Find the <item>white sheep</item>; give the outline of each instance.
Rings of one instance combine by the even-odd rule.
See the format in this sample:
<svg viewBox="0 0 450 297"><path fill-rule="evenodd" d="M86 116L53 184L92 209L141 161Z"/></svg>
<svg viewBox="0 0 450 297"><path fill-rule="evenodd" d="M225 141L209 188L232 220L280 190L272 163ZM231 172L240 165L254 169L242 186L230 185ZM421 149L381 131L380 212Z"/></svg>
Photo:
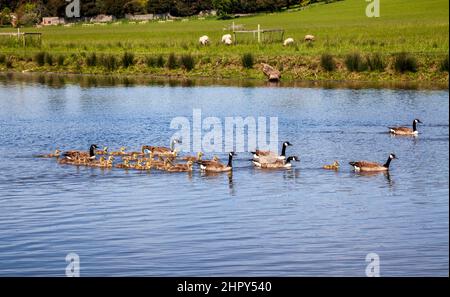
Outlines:
<svg viewBox="0 0 450 297"><path fill-rule="evenodd" d="M209 44L209 37L205 35L203 37L202 35L199 39L199 43L202 45L206 45Z"/></svg>
<svg viewBox="0 0 450 297"><path fill-rule="evenodd" d="M222 43L226 43L228 39L229 40L230 40L231 42L232 38L231 34L226 34L222 36Z"/></svg>
<svg viewBox="0 0 450 297"><path fill-rule="evenodd" d="M226 39L224 43L226 44L224 45L232 45L232 43L233 43L231 39Z"/></svg>
<svg viewBox="0 0 450 297"><path fill-rule="evenodd" d="M293 45L294 43L294 39L292 38L288 38L284 41L283 45L286 46Z"/></svg>
<svg viewBox="0 0 450 297"><path fill-rule="evenodd" d="M305 41L309 41L307 42L314 41L315 40L315 36L311 35L305 35L304 40Z"/></svg>

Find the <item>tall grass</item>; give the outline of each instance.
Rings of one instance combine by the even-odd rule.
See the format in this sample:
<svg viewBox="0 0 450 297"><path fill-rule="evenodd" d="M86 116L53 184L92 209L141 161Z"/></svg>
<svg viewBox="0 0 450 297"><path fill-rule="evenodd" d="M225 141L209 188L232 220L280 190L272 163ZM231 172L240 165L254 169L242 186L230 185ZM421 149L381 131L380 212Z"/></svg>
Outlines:
<svg viewBox="0 0 450 297"><path fill-rule="evenodd" d="M100 64L107 70L109 71L113 71L117 69L119 65L118 66L118 61L116 57L113 55L111 54L107 54L109 55L103 55L99 60Z"/></svg>
<svg viewBox="0 0 450 297"><path fill-rule="evenodd" d="M345 64L348 70L352 72L360 72L368 70L368 66L366 62L359 53L355 52L355 53L348 54L345 58Z"/></svg>
<svg viewBox="0 0 450 297"><path fill-rule="evenodd" d="M45 59L46 53L44 52L39 52L35 54L33 58L34 62L39 66L44 66L45 64Z"/></svg>
<svg viewBox="0 0 450 297"><path fill-rule="evenodd" d="M245 68L249 69L253 68L255 62L253 61L255 60L253 54L251 53L244 53L241 58L242 66Z"/></svg>
<svg viewBox="0 0 450 297"><path fill-rule="evenodd" d="M0 54L0 64L4 64L6 60L6 55L2 54Z"/></svg>
<svg viewBox="0 0 450 297"><path fill-rule="evenodd" d="M163 56L161 55L157 56L148 56L145 58L145 62L148 68L163 68L165 64L165 61Z"/></svg>
<svg viewBox="0 0 450 297"><path fill-rule="evenodd" d="M96 53L91 53L91 54L87 56L86 61L86 65L90 67L94 67L97 66L97 57Z"/></svg>
<svg viewBox="0 0 450 297"><path fill-rule="evenodd" d="M185 69L188 71L191 71L195 66L195 60L193 56L189 54L184 54L186 55L182 55L180 59L180 65Z"/></svg>
<svg viewBox="0 0 450 297"><path fill-rule="evenodd" d="M327 53L325 53L321 55L321 59L320 61L321 67L325 70L329 72L334 71L336 68L336 62L334 58L331 54Z"/></svg>
<svg viewBox="0 0 450 297"><path fill-rule="evenodd" d="M8 56L5 61L5 66L9 69L13 68L13 61L14 61L12 56Z"/></svg>
<svg viewBox="0 0 450 297"><path fill-rule="evenodd" d="M45 53L45 63L49 65L49 66L53 66L54 62L54 59L52 54L50 53Z"/></svg>
<svg viewBox="0 0 450 297"><path fill-rule="evenodd" d="M64 66L65 61L65 57L63 55L59 55L57 59L57 65L60 66Z"/></svg>
<svg viewBox="0 0 450 297"><path fill-rule="evenodd" d="M447 56L441 61L440 66L440 71L445 72L449 72L449 56Z"/></svg>
<svg viewBox="0 0 450 297"><path fill-rule="evenodd" d="M373 53L375 54L367 55L366 58L368 68L372 71L384 71L386 66L381 55L382 54L377 53Z"/></svg>
<svg viewBox="0 0 450 297"><path fill-rule="evenodd" d="M127 68L134 65L135 63L134 54L130 52L125 52L122 57L121 61L124 68Z"/></svg>
<svg viewBox="0 0 450 297"><path fill-rule="evenodd" d="M408 53L404 52L403 52L394 56L394 63L393 61L394 70L401 73L410 72L417 72L418 68L418 64L417 59Z"/></svg>
<svg viewBox="0 0 450 297"><path fill-rule="evenodd" d="M175 54L173 53L171 53L168 58L167 61L166 65L168 69L176 69L178 66L178 62Z"/></svg>

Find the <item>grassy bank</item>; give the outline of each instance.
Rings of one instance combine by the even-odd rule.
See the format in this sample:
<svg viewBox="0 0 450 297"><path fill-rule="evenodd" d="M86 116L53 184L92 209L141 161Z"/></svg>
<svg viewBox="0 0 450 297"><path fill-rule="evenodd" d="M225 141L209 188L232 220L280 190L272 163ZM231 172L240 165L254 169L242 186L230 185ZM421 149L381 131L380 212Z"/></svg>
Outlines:
<svg viewBox="0 0 450 297"><path fill-rule="evenodd" d="M247 29L255 29L259 23L264 28L284 28L286 37L295 38L295 45L285 47L277 41L257 43L253 36L239 36L238 43L232 46L226 46L220 43L222 35L230 32L231 21L189 19L185 21L138 23L123 23L87 26L77 25L70 27L27 28L22 31L44 33L41 47L31 45L24 48L13 40L0 38L0 71L65 72L69 73L170 75L176 77L190 77L263 78L258 63L265 62L278 67L282 72L284 80L312 79L317 80L411 81L429 81L448 82L449 16L449 3L445 0L394 0L381 3L381 18L367 18L364 13L367 2L360 0L347 0L339 2L319 5L301 10L234 19L235 24L242 25ZM197 38L206 34L212 39L210 46L200 46ZM302 42L303 37L306 33L316 35L315 43ZM243 58L248 52L254 61L250 65ZM1 33L12 29L0 29ZM275 39L280 36L264 36Z"/></svg>

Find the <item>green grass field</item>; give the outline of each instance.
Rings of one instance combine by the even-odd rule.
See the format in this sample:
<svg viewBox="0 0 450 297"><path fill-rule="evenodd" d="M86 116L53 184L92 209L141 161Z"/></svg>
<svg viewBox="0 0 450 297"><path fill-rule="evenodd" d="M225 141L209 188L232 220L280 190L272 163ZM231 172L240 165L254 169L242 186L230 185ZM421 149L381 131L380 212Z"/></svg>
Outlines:
<svg viewBox="0 0 450 297"><path fill-rule="evenodd" d="M281 42L264 42L260 44L250 35L243 40L239 34L238 45L226 46L220 43L222 35L231 32L223 29L231 26L232 20L222 21L211 19L200 20L192 18L187 21L160 22L151 22L147 24L129 24L125 23L104 25L63 27L25 28L21 31L43 33L42 48L32 47L23 48L0 37L0 53L22 57L32 57L36 52L45 51L55 55L72 55L72 60L68 59L66 67L55 67L49 70L58 71L62 69L73 72L103 72L99 67L88 68L74 61L91 53L120 55L127 51L133 52L138 60L149 56L162 55L166 57L172 52L178 55L189 54L195 57L196 68L188 74L181 70L147 69L139 64L128 69L116 70L130 73L137 72L200 76L205 75L251 77L262 77L257 70L242 70L240 63L241 55L248 52L255 56L257 62L265 62L274 63L284 71L288 79L343 79L392 80L392 74L387 70L385 75L367 73L357 74L345 72L342 60L349 53L358 52L362 54L379 53L389 61L391 55L401 52L409 52L419 60L419 72L403 76L398 79L418 80L422 79L448 81L448 73L434 74L430 71L437 71L439 63L449 54L449 2L445 0L401 0L381 1L381 18L368 18L365 14L366 2L362 0L344 0L344 1L313 6L300 11L265 14L234 19L235 25L244 25L244 29L255 29L259 23L262 28L284 28L286 37L293 37L296 42L294 46L284 47ZM320 55L324 53L330 53L337 58L337 73L325 73L320 68ZM18 63L13 68L36 71L43 70L25 59L24 63ZM208 35L212 43L208 46L200 46L197 39L203 35ZM317 40L311 45L302 41L305 34L314 34ZM14 29L3 28L0 32L14 31ZM279 38L276 34L266 37Z"/></svg>

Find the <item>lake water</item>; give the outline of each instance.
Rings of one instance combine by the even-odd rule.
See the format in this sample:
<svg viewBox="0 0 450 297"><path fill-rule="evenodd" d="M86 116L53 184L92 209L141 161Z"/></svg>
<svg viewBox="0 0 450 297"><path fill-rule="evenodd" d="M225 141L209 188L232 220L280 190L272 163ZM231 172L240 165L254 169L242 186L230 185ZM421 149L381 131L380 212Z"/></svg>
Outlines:
<svg viewBox="0 0 450 297"><path fill-rule="evenodd" d="M449 94L447 90L421 90L250 87L208 86L130 85L85 87L78 84L47 84L12 80L2 77L0 85L0 276L64 276L67 264L64 257L72 251L80 256L81 276L271 276L365 276L367 253L379 254L381 276L447 276L449 267ZM142 144L166 145L173 132L169 126L171 119L178 116L192 117L193 108L201 109L204 117L251 116L275 116L279 122L279 141L288 140L295 145L288 149L288 155L297 155L302 159L292 170L268 171L254 169L249 161L251 154L240 153L235 160L234 174L202 175L197 169L191 174L110 170L58 165L55 160L35 158L35 154L50 152L57 148L86 150L92 142L115 149L124 146L137 151ZM363 159L384 162L392 151L399 159L393 161L390 174L363 175L352 172L348 162ZM386 125L411 125L416 116L423 121L418 138L393 137L386 133ZM342 165L340 172L330 172L320 168L338 159Z"/></svg>

